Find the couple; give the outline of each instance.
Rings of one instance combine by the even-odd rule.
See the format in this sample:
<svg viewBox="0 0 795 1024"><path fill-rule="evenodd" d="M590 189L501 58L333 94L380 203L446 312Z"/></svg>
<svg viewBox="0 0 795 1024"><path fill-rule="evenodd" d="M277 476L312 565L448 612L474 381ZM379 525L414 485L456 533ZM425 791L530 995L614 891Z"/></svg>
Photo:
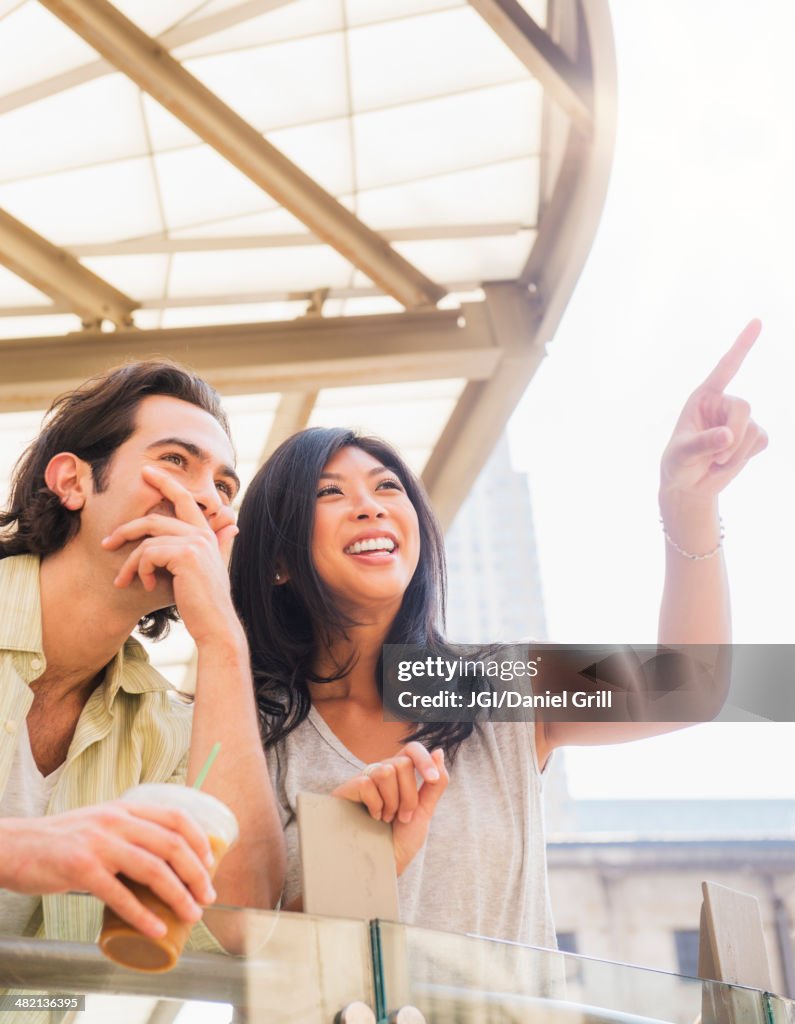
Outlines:
<svg viewBox="0 0 795 1024"><path fill-rule="evenodd" d="M157 937L163 927L116 877L120 874L149 885L185 920L198 921L205 903L274 907L283 891L287 910L301 907L294 808L299 791L329 792L364 804L373 816L392 823L403 921L544 945L555 944L546 891L541 813L541 776L553 748L569 743L619 742L673 727L658 723L603 725L557 722L424 725L384 721L377 675L383 642L444 645L438 626L444 575L442 536L419 484L393 449L342 430L308 430L286 441L254 479L236 526L232 506L239 487L227 423L216 392L188 371L168 363L136 363L116 369L61 398L17 467L8 509L0 521L0 932L91 942L100 928L88 907L79 921L62 893L88 890L145 933ZM754 321L687 402L663 457L660 500L668 551L659 640L675 644L729 642L730 622L717 512L717 494L767 442L744 402L723 394L760 330ZM139 781L191 784L216 740L223 749L204 788L231 806L240 824L240 839L210 882L207 840L186 815L118 799ZM129 635L137 623L149 637L162 636L177 611L198 646L196 699L191 709L173 702L167 686ZM723 694L709 695L716 713Z"/></svg>

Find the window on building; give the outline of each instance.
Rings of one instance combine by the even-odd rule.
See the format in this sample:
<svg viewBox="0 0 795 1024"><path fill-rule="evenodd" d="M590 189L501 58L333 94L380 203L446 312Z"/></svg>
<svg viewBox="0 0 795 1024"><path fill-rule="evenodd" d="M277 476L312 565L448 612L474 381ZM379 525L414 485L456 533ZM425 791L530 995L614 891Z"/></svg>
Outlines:
<svg viewBox="0 0 795 1024"><path fill-rule="evenodd" d="M558 948L562 953L575 954L579 953L576 933L572 931L563 931L557 933ZM583 979L582 964L579 960L570 960L565 962L565 970L567 982L573 985L582 984Z"/></svg>
<svg viewBox="0 0 795 1024"><path fill-rule="evenodd" d="M576 933L572 931L568 932L564 931L557 934L557 939L558 947L561 952L568 953L577 954L578 952Z"/></svg>
<svg viewBox="0 0 795 1024"><path fill-rule="evenodd" d="M677 958L677 969L680 974L692 977L698 977L699 930L675 930L674 935Z"/></svg>

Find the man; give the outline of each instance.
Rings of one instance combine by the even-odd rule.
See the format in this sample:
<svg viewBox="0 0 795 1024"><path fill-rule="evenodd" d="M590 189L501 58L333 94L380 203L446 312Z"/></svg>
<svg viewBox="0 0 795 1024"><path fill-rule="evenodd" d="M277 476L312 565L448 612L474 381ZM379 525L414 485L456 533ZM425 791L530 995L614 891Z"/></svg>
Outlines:
<svg viewBox="0 0 795 1024"><path fill-rule="evenodd" d="M55 401L42 431L16 466L8 510L0 516L0 861L0 935L42 932L51 938L91 941L99 930L98 909L62 896L70 890L88 890L148 936L164 934L164 925L118 880L120 874L148 885L185 920L196 922L207 902L272 908L279 896L284 872L283 842L260 740L245 638L230 601L226 564L236 529L231 505L239 487L227 422L215 391L187 370L167 362L139 362L114 369ZM226 802L239 819L240 838L210 882L208 840L187 815L157 807L124 803L120 794L140 782L192 783L216 740L223 746L203 789ZM168 683L150 666L141 645L128 636L137 623L148 636L162 636L178 612L198 650L196 693L192 710L174 701Z"/></svg>

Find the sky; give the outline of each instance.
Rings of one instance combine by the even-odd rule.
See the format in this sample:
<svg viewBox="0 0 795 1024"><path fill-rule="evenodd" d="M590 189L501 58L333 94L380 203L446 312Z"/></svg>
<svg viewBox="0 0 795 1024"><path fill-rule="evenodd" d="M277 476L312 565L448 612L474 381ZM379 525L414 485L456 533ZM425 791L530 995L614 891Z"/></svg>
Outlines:
<svg viewBox="0 0 795 1024"><path fill-rule="evenodd" d="M550 637L561 642L648 642L655 637L664 554L656 501L659 458L683 402L752 316L763 320L763 333L729 391L751 401L753 417L769 432L770 447L746 467L721 498L736 643L792 643L793 513L795 450L795 408L789 398L795 369L793 272L795 143L790 114L795 80L790 41L795 37L795 6L788 0L700 0L611 0L618 72L618 129L613 171L604 213L591 254L546 359L513 417L508 431L514 466L529 473ZM579 797L795 797L791 752L795 747L795 724L711 725L619 748L569 750L566 759L570 790Z"/></svg>

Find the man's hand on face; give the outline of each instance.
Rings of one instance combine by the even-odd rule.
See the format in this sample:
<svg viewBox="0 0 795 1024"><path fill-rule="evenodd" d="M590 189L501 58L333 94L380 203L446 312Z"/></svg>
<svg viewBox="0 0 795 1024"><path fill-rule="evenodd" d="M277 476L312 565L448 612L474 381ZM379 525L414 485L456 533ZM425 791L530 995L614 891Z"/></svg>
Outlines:
<svg viewBox="0 0 795 1024"><path fill-rule="evenodd" d="M160 491L164 499L174 507L175 517L155 512L121 525L102 541L103 548L110 551L120 549L124 544L140 541L120 569L114 581L117 588L129 587L137 577L147 591L154 591L157 585L157 570L165 570L172 576L174 600L183 622L197 644L221 635L232 623L237 629L237 621L231 605L227 567L233 541L238 532L233 509L221 504L215 512L207 516L191 493L167 472L152 466L144 466L141 471L147 483Z"/></svg>
<svg viewBox="0 0 795 1024"><path fill-rule="evenodd" d="M216 897L207 868L213 863L207 836L189 816L181 811L119 800L42 818L16 818L0 820L0 840L4 854L0 866L0 887L21 893L41 895L86 890L107 904L122 918L145 934L155 938L165 933L165 927L116 876L121 874L152 889L183 921L196 922L201 916L200 904L212 903Z"/></svg>

